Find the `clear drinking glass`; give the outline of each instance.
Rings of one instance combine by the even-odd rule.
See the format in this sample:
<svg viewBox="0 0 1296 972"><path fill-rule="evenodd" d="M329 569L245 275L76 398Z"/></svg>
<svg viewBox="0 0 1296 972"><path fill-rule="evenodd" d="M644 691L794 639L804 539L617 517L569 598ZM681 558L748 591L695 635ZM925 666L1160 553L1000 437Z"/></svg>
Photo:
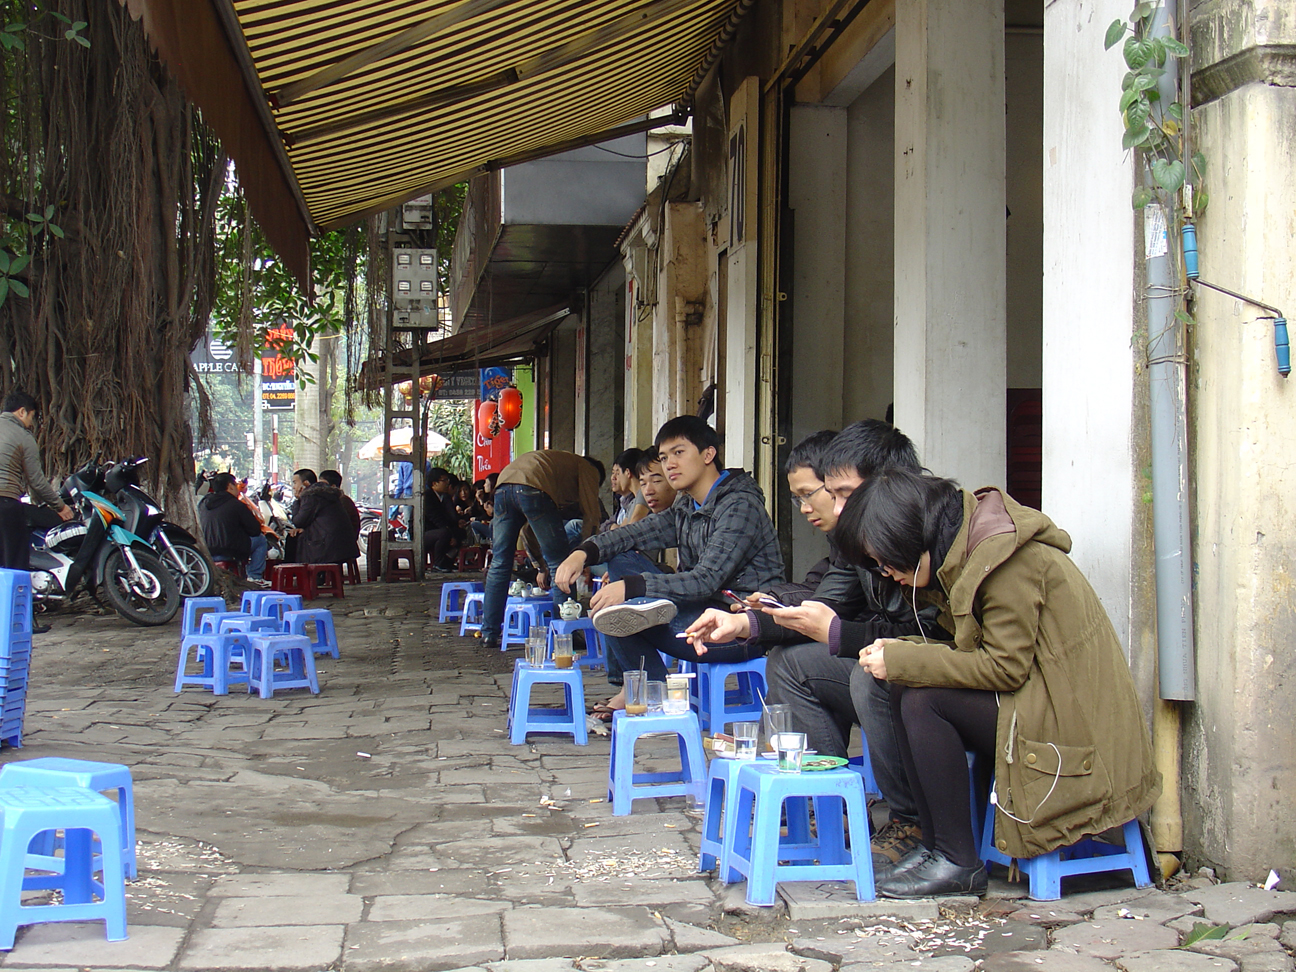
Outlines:
<svg viewBox="0 0 1296 972"><path fill-rule="evenodd" d="M648 681L646 688L646 699L647 711L650 713L662 713L666 688L664 682L656 681Z"/></svg>
<svg viewBox="0 0 1296 972"><path fill-rule="evenodd" d="M763 727L769 750L775 750L774 736L783 732L789 732L793 730L790 705L784 704L766 705L763 720Z"/></svg>
<svg viewBox="0 0 1296 972"><path fill-rule="evenodd" d="M738 759L751 760L756 759L758 738L760 727L760 722L735 722L733 726L733 734L735 741L735 754Z"/></svg>
<svg viewBox="0 0 1296 972"><path fill-rule="evenodd" d="M806 737L805 733L782 732L776 734L773 738L773 744L778 756L777 762L779 772L793 774L800 774L802 758L806 747Z"/></svg>
<svg viewBox="0 0 1296 972"><path fill-rule="evenodd" d="M554 634L553 639L553 659L555 667L561 669L570 669L573 664L573 640L571 634Z"/></svg>
<svg viewBox="0 0 1296 972"><path fill-rule="evenodd" d="M528 635L525 648L527 664L534 668L539 668L543 666L547 657L547 630L532 630Z"/></svg>
<svg viewBox="0 0 1296 972"><path fill-rule="evenodd" d="M689 677L685 674L668 674L666 680L666 695L663 707L664 712L672 714L683 714L689 710Z"/></svg>
<svg viewBox="0 0 1296 972"><path fill-rule="evenodd" d="M647 711L646 689L647 679L647 674L645 670L624 671L625 711L628 716L643 716Z"/></svg>

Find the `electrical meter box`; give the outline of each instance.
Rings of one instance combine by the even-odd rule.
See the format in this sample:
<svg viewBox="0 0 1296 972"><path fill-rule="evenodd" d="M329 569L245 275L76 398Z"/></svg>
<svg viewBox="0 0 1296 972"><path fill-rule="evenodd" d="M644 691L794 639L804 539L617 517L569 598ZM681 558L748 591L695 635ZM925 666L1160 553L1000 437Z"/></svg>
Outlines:
<svg viewBox="0 0 1296 972"><path fill-rule="evenodd" d="M433 229L432 195L428 194L408 201L401 205L401 224L406 229Z"/></svg>
<svg viewBox="0 0 1296 972"><path fill-rule="evenodd" d="M392 278L392 305L398 325L413 327L438 327L437 302L437 251L433 249L399 247L393 249L391 256Z"/></svg>

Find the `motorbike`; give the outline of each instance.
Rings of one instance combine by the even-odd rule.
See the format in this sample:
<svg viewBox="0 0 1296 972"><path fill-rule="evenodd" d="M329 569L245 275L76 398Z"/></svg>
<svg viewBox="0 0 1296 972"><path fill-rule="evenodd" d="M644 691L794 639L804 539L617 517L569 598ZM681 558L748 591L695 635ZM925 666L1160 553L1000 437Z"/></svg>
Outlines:
<svg viewBox="0 0 1296 972"><path fill-rule="evenodd" d="M215 586L215 572L212 564L202 551L196 538L182 527L165 519L161 506L140 487L138 467L148 461L147 456L119 461L103 473L103 485L116 499L125 514L124 528L128 531L146 540L175 580L182 598L210 596Z"/></svg>
<svg viewBox="0 0 1296 972"><path fill-rule="evenodd" d="M60 490L63 499L80 516L48 526L48 517L58 518L53 512L32 507L27 518L33 529L33 550L31 556L32 593L37 602L69 602L82 584L98 603L100 591L113 609L129 622L144 626L164 625L173 619L182 602L177 583L146 541L125 527L126 513L94 489L102 471L92 462L68 477Z"/></svg>

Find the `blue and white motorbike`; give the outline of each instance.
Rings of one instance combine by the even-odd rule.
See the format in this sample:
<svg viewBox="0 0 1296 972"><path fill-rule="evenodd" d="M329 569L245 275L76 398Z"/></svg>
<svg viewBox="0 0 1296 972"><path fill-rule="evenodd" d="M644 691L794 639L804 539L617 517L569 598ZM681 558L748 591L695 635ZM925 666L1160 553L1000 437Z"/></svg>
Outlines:
<svg viewBox="0 0 1296 972"><path fill-rule="evenodd" d="M97 465L91 462L65 479L60 495L79 516L63 523L51 511L30 507L28 519L33 528L32 576L33 596L39 602L69 602L81 584L97 602L101 595L118 614L137 625L154 626L169 623L178 611L182 598L172 573L165 568L149 543L126 528L126 513L92 488L103 477Z"/></svg>

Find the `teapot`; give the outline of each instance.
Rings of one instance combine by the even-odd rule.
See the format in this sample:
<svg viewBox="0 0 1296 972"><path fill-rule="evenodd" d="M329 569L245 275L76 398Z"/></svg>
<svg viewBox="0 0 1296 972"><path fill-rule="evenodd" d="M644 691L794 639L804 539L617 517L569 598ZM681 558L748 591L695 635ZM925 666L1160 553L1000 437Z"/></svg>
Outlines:
<svg viewBox="0 0 1296 972"><path fill-rule="evenodd" d="M561 618L564 620L574 620L580 618L582 613L582 605L577 600L568 600L560 605L558 610Z"/></svg>

